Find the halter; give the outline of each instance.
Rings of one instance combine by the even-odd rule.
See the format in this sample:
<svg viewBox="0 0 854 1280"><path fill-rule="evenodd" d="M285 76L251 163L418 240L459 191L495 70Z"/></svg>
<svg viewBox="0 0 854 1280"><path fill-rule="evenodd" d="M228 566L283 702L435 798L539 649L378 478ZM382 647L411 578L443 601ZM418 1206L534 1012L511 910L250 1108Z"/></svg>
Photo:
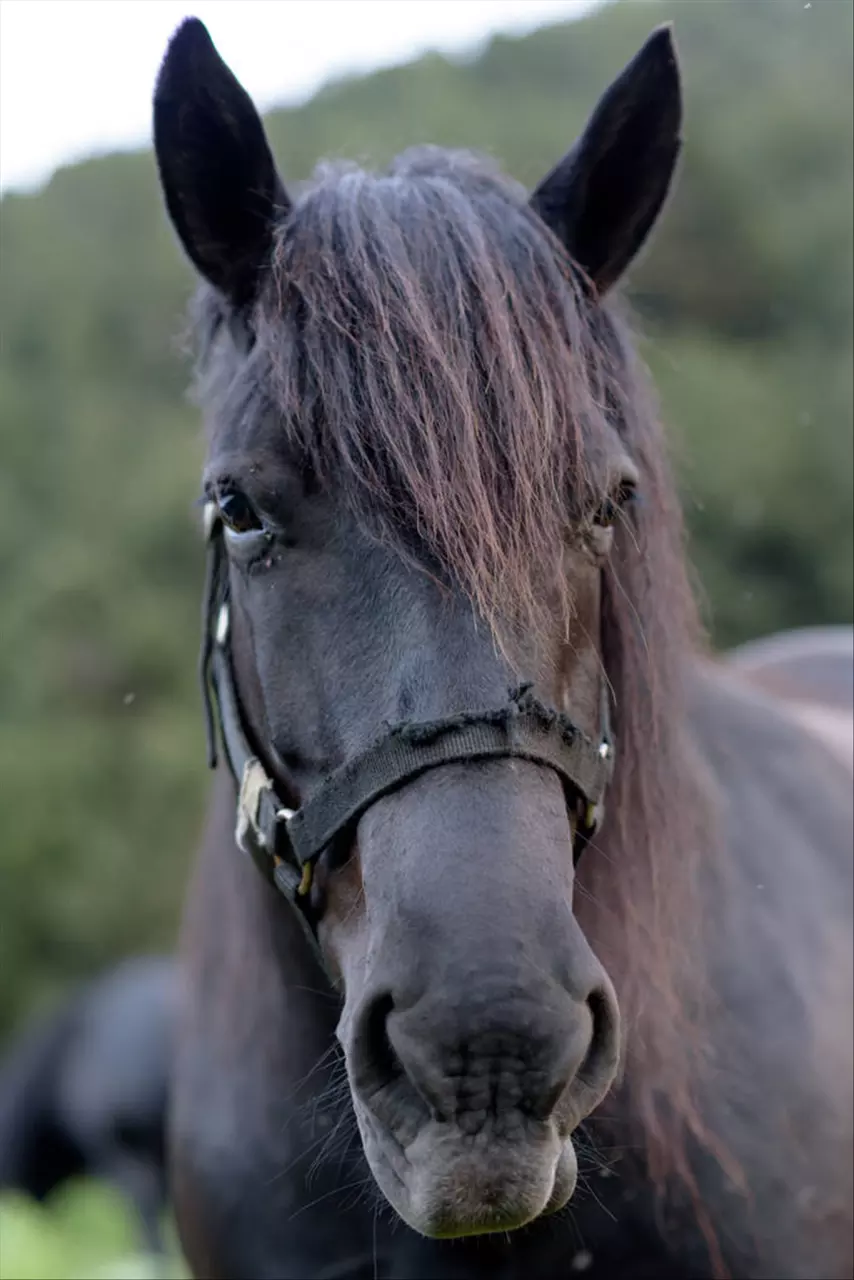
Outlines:
<svg viewBox="0 0 854 1280"><path fill-rule="evenodd" d="M511 689L506 706L485 712L468 712L429 722L405 722L387 727L382 737L327 775L295 811L283 805L273 781L250 744L244 726L232 667L226 554L223 546L222 523L214 503L205 506L207 556L200 672L206 721L209 767L217 766L217 727L225 757L238 788L236 842L293 907L318 955L317 920L309 899L314 865L326 848L365 813L376 800L407 785L422 773L445 764L504 758L523 759L552 769L562 779L569 811L576 816L573 856L575 864L602 821L604 794L612 775L614 760L607 685L603 678L600 688L600 722L598 740L593 742L566 716L533 698L530 683Z"/></svg>

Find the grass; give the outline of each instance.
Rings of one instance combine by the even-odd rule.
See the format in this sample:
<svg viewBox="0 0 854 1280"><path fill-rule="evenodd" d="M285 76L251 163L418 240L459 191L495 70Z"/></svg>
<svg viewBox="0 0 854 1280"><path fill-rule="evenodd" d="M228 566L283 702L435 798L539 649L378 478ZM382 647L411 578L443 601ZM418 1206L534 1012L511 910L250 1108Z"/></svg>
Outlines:
<svg viewBox="0 0 854 1280"><path fill-rule="evenodd" d="M168 1234L172 1247L168 1261L158 1260L141 1252L139 1231L133 1213L122 1197L108 1186L92 1181L78 1181L61 1188L43 1204L13 1193L0 1194L0 1280L189 1280L189 1272L181 1259L171 1224Z"/></svg>

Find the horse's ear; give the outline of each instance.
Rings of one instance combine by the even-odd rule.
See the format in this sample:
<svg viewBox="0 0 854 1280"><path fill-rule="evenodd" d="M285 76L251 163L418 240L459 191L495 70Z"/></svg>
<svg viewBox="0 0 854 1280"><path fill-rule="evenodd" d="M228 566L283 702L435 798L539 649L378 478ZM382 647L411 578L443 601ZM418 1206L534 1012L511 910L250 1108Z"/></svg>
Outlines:
<svg viewBox="0 0 854 1280"><path fill-rule="evenodd" d="M261 120L249 96L219 56L203 23L188 17L174 33L161 66L154 95L154 141L158 169L169 215L188 255L203 276L238 307L252 301L257 291L260 272L270 256L274 221L289 209L289 202L276 170Z"/></svg>
<svg viewBox="0 0 854 1280"><path fill-rule="evenodd" d="M592 281L601 297L614 285L642 247L657 218L669 189L681 145L682 99L678 62L670 24L657 28L602 97L580 138L532 195L532 206Z"/></svg>

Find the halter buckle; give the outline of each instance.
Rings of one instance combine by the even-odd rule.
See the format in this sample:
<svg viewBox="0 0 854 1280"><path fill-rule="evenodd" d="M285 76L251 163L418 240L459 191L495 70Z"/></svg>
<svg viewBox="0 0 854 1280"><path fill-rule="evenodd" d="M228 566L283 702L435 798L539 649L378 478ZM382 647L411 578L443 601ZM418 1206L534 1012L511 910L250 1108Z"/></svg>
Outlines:
<svg viewBox="0 0 854 1280"><path fill-rule="evenodd" d="M300 879L295 891L297 896L304 897L310 892L313 881L313 864L310 860L302 865ZM295 810L285 807L280 807L275 814L277 822L287 823L294 816ZM274 862L279 862L274 853Z"/></svg>
<svg viewBox="0 0 854 1280"><path fill-rule="evenodd" d="M249 844L250 836L256 845L266 850L266 843L258 821L260 799L264 790L272 790L272 783L259 761L253 757L246 761L241 780L237 809L237 820L235 834L236 843L242 852L252 855L252 850Z"/></svg>

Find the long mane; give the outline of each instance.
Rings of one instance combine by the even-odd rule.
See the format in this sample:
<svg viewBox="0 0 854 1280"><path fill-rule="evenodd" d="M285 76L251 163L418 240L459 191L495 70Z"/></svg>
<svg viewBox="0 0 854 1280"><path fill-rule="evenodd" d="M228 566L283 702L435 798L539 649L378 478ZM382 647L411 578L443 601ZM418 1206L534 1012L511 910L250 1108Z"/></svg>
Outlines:
<svg viewBox="0 0 854 1280"><path fill-rule="evenodd" d="M660 1185L676 1174L691 1182L686 1150L694 1139L708 1145L694 1097L703 1063L705 988L697 895L705 814L699 785L683 740L682 671L700 641L696 613L686 574L681 516L655 405L620 318L596 301L561 247L529 209L526 193L471 155L427 149L406 153L380 176L350 167L321 168L278 231L272 266L251 323L253 352L238 362L221 313L208 299L202 397L221 400L224 381L239 398L258 392L273 398L289 444L318 477L331 483L362 524L457 582L496 629L509 622L531 628L554 626L555 602L567 617L572 610L571 585L560 574L568 513L598 492L603 433L618 430L641 474L640 499L618 528L604 589L603 657L615 704L618 760L605 826L581 865L577 899L578 918L616 986L626 1029L625 1082L644 1132L651 1174Z"/></svg>

